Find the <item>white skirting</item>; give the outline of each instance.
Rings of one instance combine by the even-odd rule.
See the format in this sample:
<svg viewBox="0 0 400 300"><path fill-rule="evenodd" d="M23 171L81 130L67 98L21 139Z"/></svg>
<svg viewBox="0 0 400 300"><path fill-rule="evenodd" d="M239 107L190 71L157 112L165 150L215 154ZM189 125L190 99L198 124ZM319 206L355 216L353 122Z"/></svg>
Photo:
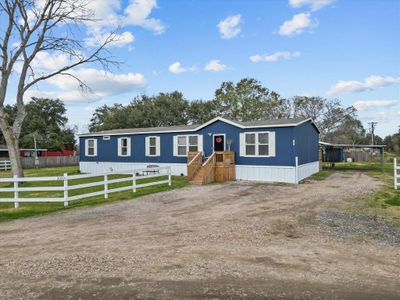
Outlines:
<svg viewBox="0 0 400 300"><path fill-rule="evenodd" d="M178 176L182 174L186 176L187 172L187 165L178 163L136 163L114 162L79 162L81 173L101 173L111 171L121 171L137 169L141 169L145 168L150 165L156 165L162 167L166 166L170 166L172 175Z"/></svg>
<svg viewBox="0 0 400 300"><path fill-rule="evenodd" d="M298 183L298 181L305 179L315 173L319 172L319 161L304 164L297 167L285 166L267 166L245 165L236 165L236 179L241 180L245 180L269 182ZM187 165L179 163L133 163L111 162L80 162L80 171L83 173L100 173L110 171L123 171L131 169L140 169L145 168L149 165L157 165L161 167L170 165L172 174L178 176L182 174L187 175Z"/></svg>
<svg viewBox="0 0 400 300"><path fill-rule="evenodd" d="M298 166L298 168L289 166L266 166L244 165L236 165L236 179L241 180L247 180L269 182L296 183L310 176L315 173L319 172L319 161L314 162Z"/></svg>
<svg viewBox="0 0 400 300"><path fill-rule="evenodd" d="M314 162L301 165L298 166L298 181L302 180L312 175L313 174L318 173L320 169L320 166L319 161Z"/></svg>

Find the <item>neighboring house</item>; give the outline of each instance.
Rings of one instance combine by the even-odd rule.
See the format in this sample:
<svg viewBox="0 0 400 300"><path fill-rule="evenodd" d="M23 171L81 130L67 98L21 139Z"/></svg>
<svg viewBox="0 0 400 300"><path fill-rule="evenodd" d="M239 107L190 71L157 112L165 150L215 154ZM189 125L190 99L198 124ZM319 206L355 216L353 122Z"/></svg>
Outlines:
<svg viewBox="0 0 400 300"><path fill-rule="evenodd" d="M38 157L59 156L75 156L76 152L72 150L67 149L67 147L63 146L62 146L60 151L50 151L46 149L39 148L35 150L35 149L20 148L20 156L23 157L35 157L35 151ZM0 145L0 158L5 159L9 158L9 155L8 150L6 145Z"/></svg>
<svg viewBox="0 0 400 300"><path fill-rule="evenodd" d="M92 133L80 134L79 139L80 151L80 171L86 173L103 172L109 170L126 170L132 168L145 168L149 165L171 166L173 175L187 174L187 152L192 151L202 151L207 158L215 151L229 150L234 152L235 158L236 179L294 183L319 171L319 154L318 150L319 130L311 119L282 119L247 122L237 122L218 117L201 125L194 125L148 128L118 129Z"/></svg>
<svg viewBox="0 0 400 300"><path fill-rule="evenodd" d="M42 156L46 156L46 155L48 151L47 149L32 149L20 148L20 156L23 157L28 157L32 156L32 158L35 154L35 150L37 152L37 156L41 157ZM0 145L0 158L1 160L5 160L9 158L9 155L8 150L6 145Z"/></svg>

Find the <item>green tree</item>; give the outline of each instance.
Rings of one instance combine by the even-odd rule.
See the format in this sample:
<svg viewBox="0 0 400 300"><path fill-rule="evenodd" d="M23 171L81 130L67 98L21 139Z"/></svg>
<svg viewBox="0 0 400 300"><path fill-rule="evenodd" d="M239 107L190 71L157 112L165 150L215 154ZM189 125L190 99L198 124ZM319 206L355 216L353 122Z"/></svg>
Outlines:
<svg viewBox="0 0 400 300"><path fill-rule="evenodd" d="M169 126L187 124L188 120L187 115L187 110L189 106L188 101L184 98L182 93L175 91L170 93L163 93L153 96L140 95L133 100L127 105L115 104L111 107L107 106L103 106L96 109L90 122L89 129L91 131L109 130L119 128L128 128L151 127Z"/></svg>
<svg viewBox="0 0 400 300"><path fill-rule="evenodd" d="M75 134L73 129L67 127L68 120L66 116L66 109L64 103L59 100L37 98L33 98L30 102L25 105L25 109L29 117L25 119L21 129L20 142L19 146L23 148L34 148L34 137L36 138L38 147L56 151L65 145L73 148L75 144ZM13 106L9 105L5 108L11 121L15 118L17 109L15 105Z"/></svg>
<svg viewBox="0 0 400 300"><path fill-rule="evenodd" d="M201 124L206 122L218 116L218 114L216 110L216 105L215 101L194 100L189 103L189 105L187 111L187 117L190 124Z"/></svg>
<svg viewBox="0 0 400 300"><path fill-rule="evenodd" d="M278 93L271 91L267 88L261 85L261 83L255 79L251 78L244 78L235 84L230 81L222 83L220 88L217 89L215 93L215 102L217 115L233 120L240 121L250 121L255 120L280 118L286 115L285 105L285 101Z"/></svg>

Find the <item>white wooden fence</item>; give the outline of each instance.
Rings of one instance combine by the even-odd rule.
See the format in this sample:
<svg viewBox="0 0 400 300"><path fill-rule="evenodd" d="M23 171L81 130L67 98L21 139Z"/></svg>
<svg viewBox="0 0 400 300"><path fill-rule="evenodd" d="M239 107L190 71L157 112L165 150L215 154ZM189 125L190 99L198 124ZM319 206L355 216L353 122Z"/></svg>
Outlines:
<svg viewBox="0 0 400 300"><path fill-rule="evenodd" d="M4 161L0 161L0 170L5 170L3 171L11 170L11 162L8 160L2 160Z"/></svg>
<svg viewBox="0 0 400 300"><path fill-rule="evenodd" d="M397 165L397 158L394 158L394 188L397 190L400 185L399 178L400 180L400 165Z"/></svg>
<svg viewBox="0 0 400 300"><path fill-rule="evenodd" d="M19 207L19 203L24 202L64 202L64 206L68 206L68 202L96 196L103 195L106 200L108 198L108 194L118 192L129 190L136 193L137 189L156 185L167 184L171 186L171 167L158 167L156 168L137 169L126 171L117 171L98 174L69 175L66 173L62 176L36 177L27 177L19 178L15 176L12 178L0 178L0 183L13 183L13 187L0 187L0 194L13 192L13 197L5 198L0 198L0 202L14 202L15 209ZM63 190L63 197L20 197L19 192L59 192ZM19 182L63 182L63 185L55 186L20 187ZM103 190L70 196L68 191L87 188L103 186ZM98 177L101 176L103 180L94 182L70 185L68 181ZM143 183L137 183L138 180L150 178L158 178L166 176L169 178L167 179ZM118 187L110 189L110 185L123 182L131 182L129 186ZM132 175L128 177L111 179L110 175Z"/></svg>

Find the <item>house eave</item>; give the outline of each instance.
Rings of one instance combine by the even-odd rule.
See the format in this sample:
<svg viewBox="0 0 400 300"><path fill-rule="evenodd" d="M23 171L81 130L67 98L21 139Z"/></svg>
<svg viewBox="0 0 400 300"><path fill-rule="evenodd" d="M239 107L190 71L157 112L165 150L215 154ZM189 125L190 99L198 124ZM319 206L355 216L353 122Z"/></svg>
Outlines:
<svg viewBox="0 0 400 300"><path fill-rule="evenodd" d="M173 130L151 131L134 132L114 133L92 133L78 134L78 137L92 137L113 136L136 135L151 134L170 133L191 132L195 132L217 121L220 121L242 129L270 128L291 127L295 127L300 125L309 121L314 125L318 132L320 132L314 121L310 118L301 121L297 123L282 124L260 125L252 125L248 126L240 124L230 120L221 117L217 117L213 119L203 124L202 124L195 128L189 129Z"/></svg>

